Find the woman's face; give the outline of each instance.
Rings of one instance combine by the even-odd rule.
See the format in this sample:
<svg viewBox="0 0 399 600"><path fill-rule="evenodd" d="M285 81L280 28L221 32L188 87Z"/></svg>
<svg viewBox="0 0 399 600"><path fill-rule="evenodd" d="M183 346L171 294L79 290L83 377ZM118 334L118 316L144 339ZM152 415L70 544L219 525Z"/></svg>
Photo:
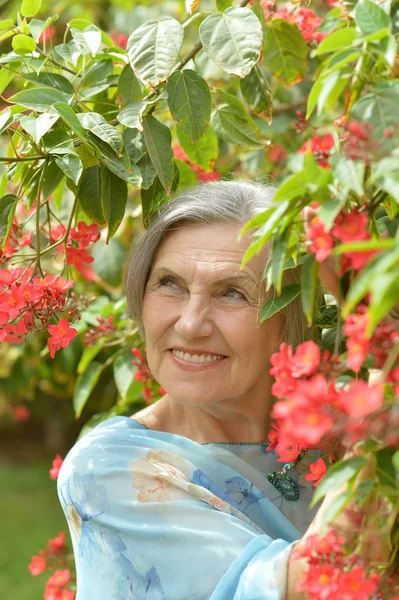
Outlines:
<svg viewBox="0 0 399 600"><path fill-rule="evenodd" d="M265 253L253 257L240 272L243 255L250 242L248 237L237 242L238 234L242 226L238 224L189 224L169 234L156 254L143 302L143 318L147 356L151 372L173 401L195 406L207 406L228 400L243 401L247 398L263 397L270 392L269 357L280 347L281 315L276 315L259 327L259 309L265 300L261 279L265 262Z"/></svg>

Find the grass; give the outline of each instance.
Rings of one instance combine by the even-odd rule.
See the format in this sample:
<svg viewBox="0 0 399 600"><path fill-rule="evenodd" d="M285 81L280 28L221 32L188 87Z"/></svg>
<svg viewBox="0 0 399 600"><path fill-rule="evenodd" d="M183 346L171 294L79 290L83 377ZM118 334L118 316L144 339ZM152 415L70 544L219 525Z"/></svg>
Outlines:
<svg viewBox="0 0 399 600"><path fill-rule="evenodd" d="M66 521L58 500L55 481L50 481L48 472L51 465L46 462L30 466L0 464L0 506L1 536L2 542L0 546L0 599L27 600L42 600L44 588L49 574L45 573L35 577L30 574L28 567L31 557L46 546L47 540L54 537L62 530L66 532L69 545L69 536Z"/></svg>

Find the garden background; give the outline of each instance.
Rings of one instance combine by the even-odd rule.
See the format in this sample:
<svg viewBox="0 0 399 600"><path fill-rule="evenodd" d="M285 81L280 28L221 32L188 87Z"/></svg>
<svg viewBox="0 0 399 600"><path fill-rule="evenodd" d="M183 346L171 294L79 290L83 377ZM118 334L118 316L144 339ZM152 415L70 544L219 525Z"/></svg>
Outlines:
<svg viewBox="0 0 399 600"><path fill-rule="evenodd" d="M367 378L370 367L382 369L386 379L384 407L367 399L354 418L364 417L378 406L383 428L364 426L361 435L375 454L388 504L397 498L398 445L393 418L399 373L397 363L399 348L395 332L382 322L399 301L398 244L399 160L398 3L394 1L354 1L316 0L310 5L259 0L234 3L230 0L94 1L3 0L0 10L0 234L3 294L0 298L0 508L4 543L0 550L0 596L23 600L39 600L49 575L30 561L64 530L70 548L66 524L56 494L56 469L77 438L103 419L116 414L129 415L160 397L162 391L148 372L136 325L126 317L121 271L132 243L151 219L155 209L177 191L199 182L246 177L278 186L278 208L253 221L248 228L257 230L247 258L267 243L273 243L273 258L264 277L278 294L261 312L264 320L300 296L309 324L319 327L322 350L341 360L340 385ZM332 254L340 261L336 274L342 281L342 316L330 294L321 308L316 306L318 267ZM302 281L297 285L283 287L283 272L297 264L303 264ZM305 236L300 212L309 205L320 215ZM16 270L8 282L4 272L29 267L23 285L30 302L12 285L23 273ZM56 553L59 569L68 566L71 557ZM48 590L46 600L71 600L72 595L52 595ZM351 463L350 477L355 477L363 463Z"/></svg>

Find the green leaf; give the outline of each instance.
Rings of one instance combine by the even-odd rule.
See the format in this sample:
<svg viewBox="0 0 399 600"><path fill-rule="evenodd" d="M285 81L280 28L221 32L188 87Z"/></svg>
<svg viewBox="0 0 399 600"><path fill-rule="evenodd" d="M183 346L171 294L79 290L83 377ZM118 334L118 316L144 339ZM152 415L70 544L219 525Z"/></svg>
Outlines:
<svg viewBox="0 0 399 600"><path fill-rule="evenodd" d="M271 123L272 113L272 94L270 86L266 76L261 66L256 65L247 76L240 80L240 87L244 98L247 103L254 112L257 115Z"/></svg>
<svg viewBox="0 0 399 600"><path fill-rule="evenodd" d="M24 0L22 1L21 12L22 16L27 17L32 17L36 15L39 11L41 7L42 1L43 0Z"/></svg>
<svg viewBox="0 0 399 600"><path fill-rule="evenodd" d="M128 154L126 148L123 148L120 156L118 157L107 143L103 142L100 138L91 134L90 131L89 137L97 149L100 155L100 159L103 164L117 176L137 188L139 188L141 183L141 175L139 170L135 164L131 162Z"/></svg>
<svg viewBox="0 0 399 600"><path fill-rule="evenodd" d="M392 458L392 463L396 472L399 472L399 450L396 450L393 455Z"/></svg>
<svg viewBox="0 0 399 600"><path fill-rule="evenodd" d="M168 103L171 114L174 120L179 124L181 129L186 135L192 143L196 143L205 132L209 123L211 108L211 95L207 82L195 71L188 69L181 71L175 71L169 78L166 87L166 91L168 95Z"/></svg>
<svg viewBox="0 0 399 600"><path fill-rule="evenodd" d="M14 78L17 73L18 69L19 63L15 66L15 72L13 68L13 70L9 70L3 67L0 71L0 93L1 95Z"/></svg>
<svg viewBox="0 0 399 600"><path fill-rule="evenodd" d="M73 38L80 48L83 55L90 54L93 58L100 48L102 42L101 35L101 31L94 25L89 25L82 31L76 28L72 27L70 29Z"/></svg>
<svg viewBox="0 0 399 600"><path fill-rule="evenodd" d="M281 293L283 270L284 272L284 265L288 246L287 239L279 237L273 239L273 244L269 262L266 270L267 284L268 292L272 285L275 287L277 294Z"/></svg>
<svg viewBox="0 0 399 600"><path fill-rule="evenodd" d="M148 106L147 102L137 102L127 105L117 116L117 120L126 127L136 129L142 132L143 128L142 124L143 114Z"/></svg>
<svg viewBox="0 0 399 600"><path fill-rule="evenodd" d="M12 20L14 19L5 19L0 21L0 31L3 31L8 29L13 26L14 21Z"/></svg>
<svg viewBox="0 0 399 600"><path fill-rule="evenodd" d="M100 278L111 286L117 288L121 285L122 281L123 265L126 258L126 249L119 239L114 237L107 244L102 240L97 241L93 246L92 253L94 260L92 267L95 272ZM114 315L114 322L119 327L121 323L116 315Z"/></svg>
<svg viewBox="0 0 399 600"><path fill-rule="evenodd" d="M244 77L248 75L253 66L258 62L262 48L263 35L261 23L251 9L244 7L230 7L223 13L214 13L205 18L200 25L199 33L205 52L214 63L228 73Z"/></svg>
<svg viewBox="0 0 399 600"><path fill-rule="evenodd" d="M90 347L86 347L82 355L77 367L77 371L78 375L82 374L86 370L88 366L99 353L103 349L103 344L99 341L94 345Z"/></svg>
<svg viewBox="0 0 399 600"><path fill-rule="evenodd" d="M197 175L187 163L178 159L175 159L175 163L179 171L180 176L179 177L179 189L183 189L195 185L197 181Z"/></svg>
<svg viewBox="0 0 399 600"><path fill-rule="evenodd" d="M361 121L366 121L374 126L373 135L377 138L381 137L385 129L395 129L399 119L399 82L389 83L391 82L380 82L374 86L374 90L370 93L363 95L352 107L350 117Z"/></svg>
<svg viewBox="0 0 399 600"><path fill-rule="evenodd" d="M119 156L122 151L123 147L123 141L122 137L116 129L116 128L109 124L102 115L94 112L87 112L83 113L78 113L77 116L83 128L91 131L91 133L95 135L108 144Z"/></svg>
<svg viewBox="0 0 399 600"><path fill-rule="evenodd" d="M31 53L35 50L36 46L36 42L33 38L23 34L18 34L13 37L12 42L12 47L16 53L22 55Z"/></svg>
<svg viewBox="0 0 399 600"><path fill-rule="evenodd" d="M308 97L306 120L310 117L317 103L317 113L319 116L325 107L330 113L335 107L337 100L342 97L343 92L350 80L349 74L344 74L339 69L332 72L322 73L315 82Z"/></svg>
<svg viewBox="0 0 399 600"><path fill-rule="evenodd" d="M81 375L79 375L76 381L73 399L73 404L75 412L75 419L79 418L91 394L99 379L103 369L103 365L99 362L93 361Z"/></svg>
<svg viewBox="0 0 399 600"><path fill-rule="evenodd" d="M177 135L181 146L188 158L192 163L197 165L208 172L212 171L213 164L217 157L219 150L217 137L209 126L206 131L196 144L191 143L191 142L178 125L176 128Z"/></svg>
<svg viewBox="0 0 399 600"><path fill-rule="evenodd" d="M137 163L137 166L140 170L142 176L142 180L141 189L148 189L152 184L156 176L156 172L154 167L147 152L143 154L143 155Z"/></svg>
<svg viewBox="0 0 399 600"><path fill-rule="evenodd" d="M274 202L279 202L292 199L297 197L301 197L305 195L307 190L306 183L303 172L299 172L292 175L292 176L285 180L283 184L279 188L274 197Z"/></svg>
<svg viewBox="0 0 399 600"><path fill-rule="evenodd" d="M262 308L260 322L261 324L274 315L279 312L289 304L296 298L298 297L301 292L301 286L298 284L290 284L282 289L280 296L276 296L269 298Z"/></svg>
<svg viewBox="0 0 399 600"><path fill-rule="evenodd" d="M216 134L226 142L243 146L250 148L257 148L264 147L266 142L262 140L262 136L261 132L240 101L236 97L221 90L218 91L223 101L212 113L211 118L211 127Z"/></svg>
<svg viewBox="0 0 399 600"><path fill-rule="evenodd" d="M278 230L282 219L290 207L289 201L285 201L275 207L277 208L269 209L273 212L266 211L262 215L268 215L264 224L254 235L254 240L246 251L242 263L243 266L256 254L261 251L264 246ZM262 216L259 215L253 219L239 232L241 236L247 227L253 226L254 219Z"/></svg>
<svg viewBox="0 0 399 600"><path fill-rule="evenodd" d="M386 28L391 29L392 23L390 16L374 2L367 0L361 0L356 3L355 16L356 24L364 35L368 36L378 32Z"/></svg>
<svg viewBox="0 0 399 600"><path fill-rule="evenodd" d="M45 112L52 106L57 103L65 103L67 100L64 94L58 90L46 87L42 87L40 88L34 88L22 91L17 93L8 99L8 102L14 104L18 104L26 108L28 108L40 113Z"/></svg>
<svg viewBox="0 0 399 600"><path fill-rule="evenodd" d="M81 50L75 40L71 40L66 44L62 44L55 46L55 52L64 60L70 63L75 67L76 67L79 59L81 55Z"/></svg>
<svg viewBox="0 0 399 600"><path fill-rule="evenodd" d="M8 107L2 111L0 115L0 134L6 129L13 123L13 117L11 113L11 111L9 107Z"/></svg>
<svg viewBox="0 0 399 600"><path fill-rule="evenodd" d="M76 156L70 155L65 155L67 156L60 157L56 159L56 163L58 166L65 174L68 177L77 185L82 174L83 170L83 165L80 159Z"/></svg>
<svg viewBox="0 0 399 600"><path fill-rule="evenodd" d="M81 31L85 31L90 26L94 27L91 21L87 19L81 18L72 18L68 24L69 28L73 28ZM111 37L107 35L104 31L96 27L101 35L101 39L102 43L111 47L115 45Z"/></svg>
<svg viewBox="0 0 399 600"><path fill-rule="evenodd" d="M310 255L304 262L302 266L301 277L301 285L302 293L301 298L303 310L307 319L308 324L311 325L313 321L313 317L317 287L318 279L318 270L319 264L315 259L314 255Z"/></svg>
<svg viewBox="0 0 399 600"><path fill-rule="evenodd" d="M173 161L174 155L171 146L171 134L169 128L152 116L146 116L143 120L143 130L145 143L148 150L149 156L159 178L165 190L169 193L174 177L174 173L175 167Z"/></svg>
<svg viewBox="0 0 399 600"><path fill-rule="evenodd" d="M175 19L170 17L162 17L157 21L151 21L146 23L135 30L129 38L127 46L127 54L131 65L137 77L142 80L145 85L157 86L161 82L166 80L174 65L180 51L184 34L184 30L180 23Z"/></svg>
<svg viewBox="0 0 399 600"><path fill-rule="evenodd" d="M127 105L136 103L142 100L143 95L142 92L142 88L141 84L139 80L135 75L130 65L126 65L122 71L119 78L117 89L117 95L121 98L123 107L126 107Z"/></svg>
<svg viewBox="0 0 399 600"><path fill-rule="evenodd" d="M267 69L271 72L286 85L290 86L295 84L302 80L306 73L307 66L306 59L309 49L302 35L297 27L293 24L282 19L274 19L267 26L265 38L264 53L264 63Z"/></svg>
<svg viewBox="0 0 399 600"><path fill-rule="evenodd" d="M113 367L115 382L119 393L123 401L125 401L130 387L134 381L134 377L138 366L133 364L132 356L131 352L127 351L117 356L114 362Z"/></svg>
<svg viewBox="0 0 399 600"><path fill-rule="evenodd" d="M81 177L78 192L78 196L81 207L86 214L91 220L100 225L104 224L105 220L101 204L101 191L102 187L101 174L101 167L94 166L84 170Z"/></svg>
<svg viewBox="0 0 399 600"><path fill-rule="evenodd" d="M102 172L101 205L102 211L108 226L107 243L112 238L119 226L124 216L127 199L127 183L105 167Z"/></svg>
<svg viewBox="0 0 399 600"><path fill-rule="evenodd" d="M368 461L365 457L354 457L342 462L338 462L328 469L324 477L315 490L314 498L312 499L311 508L331 490L338 488L350 480L355 478L363 467L367 465Z"/></svg>
<svg viewBox="0 0 399 600"><path fill-rule="evenodd" d="M58 112L65 123L71 128L73 132L77 137L90 151L90 146L87 141L85 137L85 132L79 121L77 115L71 107L65 103L58 103L58 102L54 104L54 109Z"/></svg>
<svg viewBox="0 0 399 600"><path fill-rule="evenodd" d="M335 497L331 503L328 506L322 513L322 517L320 525L320 534L324 536L327 531L328 525L336 519L338 515L342 512L355 497L355 490L347 490L340 495Z"/></svg>
<svg viewBox="0 0 399 600"><path fill-rule="evenodd" d="M51 130L43 136L42 140L42 144L43 148L47 153L52 154L60 155L69 154L76 154L76 151L74 145L70 136L65 130L55 129L56 130Z"/></svg>
<svg viewBox="0 0 399 600"><path fill-rule="evenodd" d="M157 214L159 206L168 201L168 197L158 177L156 177L153 183L148 190L142 189L141 193L143 221L145 227L148 227L152 220ZM175 164L174 166L174 177L170 192L172 193L177 189L180 175L179 170Z"/></svg>
<svg viewBox="0 0 399 600"><path fill-rule="evenodd" d="M337 178L340 184L345 188L352 191L360 196L364 194L364 184L365 164L361 161L354 161L343 156L341 156L338 160L334 167L334 174Z"/></svg>
<svg viewBox="0 0 399 600"><path fill-rule="evenodd" d="M124 145L132 162L137 163L146 151L144 139L142 132L136 129L126 129L123 136Z"/></svg>
<svg viewBox="0 0 399 600"><path fill-rule="evenodd" d="M389 273L378 273L372 283L371 290L371 300L369 306L368 313L370 318L366 332L367 336L371 335L378 324L399 302L399 274L397 269Z"/></svg>
<svg viewBox="0 0 399 600"><path fill-rule="evenodd" d="M228 8L231 7L232 1L233 0L216 0L216 7L218 11L223 12Z"/></svg>
<svg viewBox="0 0 399 600"><path fill-rule="evenodd" d="M48 200L48 199L58 187L64 178L64 173L60 169L54 160L52 160L47 163L45 172L43 177L42 186L42 191L44 200Z"/></svg>
<svg viewBox="0 0 399 600"><path fill-rule="evenodd" d="M83 89L97 84L104 80L107 76L113 72L114 66L112 60L100 60L97 62L85 72L81 80L79 85L79 89Z"/></svg>
<svg viewBox="0 0 399 600"><path fill-rule="evenodd" d="M73 86L70 81L63 76L57 73L49 72L42 72L38 74L34 73L28 73L24 74L24 78L41 87L53 88L58 90L64 94L68 99L72 98L75 91Z"/></svg>
<svg viewBox="0 0 399 600"><path fill-rule="evenodd" d="M47 112L41 114L36 118L32 116L25 116L21 117L20 122L22 128L32 136L37 145L41 139L51 128L54 124L59 118L59 115L56 113L51 114Z"/></svg>
<svg viewBox="0 0 399 600"><path fill-rule="evenodd" d="M375 454L376 462L376 473L378 481L381 486L389 486L397 489L396 476L393 460L395 452L395 448L385 448L380 450Z"/></svg>
<svg viewBox="0 0 399 600"><path fill-rule="evenodd" d="M354 27L347 27L333 32L324 38L320 43L318 47L315 52L317 56L318 55L348 48L351 48L353 44L357 38L357 33Z"/></svg>
<svg viewBox="0 0 399 600"><path fill-rule="evenodd" d="M13 221L18 200L17 196L13 194L7 194L0 199L0 239L1 249L4 249L8 239L11 229Z"/></svg>

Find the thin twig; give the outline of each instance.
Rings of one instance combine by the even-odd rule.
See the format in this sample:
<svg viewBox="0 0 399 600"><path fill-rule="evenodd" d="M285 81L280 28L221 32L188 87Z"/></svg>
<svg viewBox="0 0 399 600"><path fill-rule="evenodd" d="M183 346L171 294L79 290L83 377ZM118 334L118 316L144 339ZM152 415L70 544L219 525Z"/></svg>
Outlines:
<svg viewBox="0 0 399 600"><path fill-rule="evenodd" d="M48 156L46 155L31 155L33 156L13 157L9 157L11 158L5 157L0 157L0 162L7 162L5 163L15 162L34 161L48 158Z"/></svg>
<svg viewBox="0 0 399 600"><path fill-rule="evenodd" d="M36 49L40 55L41 54L46 60L48 60L53 63L53 64L59 68L64 70L76 76L77 73L73 70L69 68L64 66L59 63L49 55L46 55L38 46Z"/></svg>

